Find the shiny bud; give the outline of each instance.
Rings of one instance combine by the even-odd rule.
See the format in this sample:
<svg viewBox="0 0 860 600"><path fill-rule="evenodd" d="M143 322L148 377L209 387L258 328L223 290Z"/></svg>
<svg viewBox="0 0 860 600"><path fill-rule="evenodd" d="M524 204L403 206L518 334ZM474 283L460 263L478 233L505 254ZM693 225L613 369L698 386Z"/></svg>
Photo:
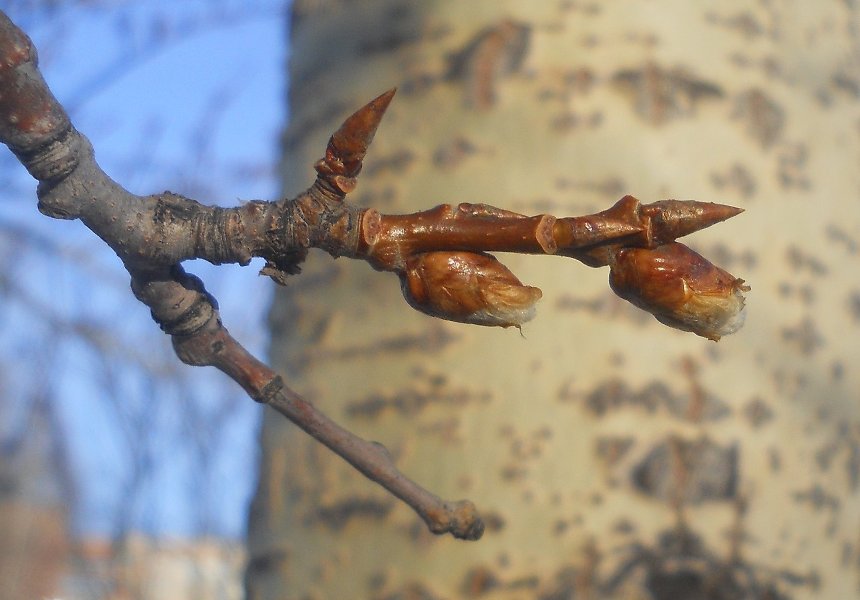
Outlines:
<svg viewBox="0 0 860 600"><path fill-rule="evenodd" d="M420 254L407 258L405 270L400 273L402 291L407 301L413 308L432 316L453 321L487 326L518 327L535 316L535 304L542 296L540 289L524 285L501 263L491 255L462 251L439 251Z"/></svg>
<svg viewBox="0 0 860 600"><path fill-rule="evenodd" d="M618 296L651 313L661 322L671 327L691 332L715 341L740 329L745 319L743 292L750 290L742 280L717 267L697 253L680 243L668 243L652 249L638 248L627 248L617 251L610 264L610 286Z"/></svg>

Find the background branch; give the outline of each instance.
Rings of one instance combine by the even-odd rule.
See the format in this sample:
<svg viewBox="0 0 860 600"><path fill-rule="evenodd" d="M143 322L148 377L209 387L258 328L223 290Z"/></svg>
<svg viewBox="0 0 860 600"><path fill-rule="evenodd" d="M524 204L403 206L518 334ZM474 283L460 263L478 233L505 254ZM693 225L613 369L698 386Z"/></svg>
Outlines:
<svg viewBox="0 0 860 600"><path fill-rule="evenodd" d="M744 284L673 240L739 213L737 209L720 205L666 201L643 206L629 195L607 211L584 217L525 216L486 205L445 205L413 215L385 215L348 205L344 199L355 187L364 157L395 91L383 93L347 119L330 139L324 158L315 165L318 176L313 185L297 197L276 202L253 201L232 209L206 206L173 193L135 196L110 179L95 161L91 144L74 126L39 74L34 45L4 14L0 19L0 137L38 182L39 209L50 217L80 220L115 251L131 275L133 294L151 309L153 319L172 337L177 356L186 364L215 366L241 385L254 400L272 406L363 473L412 506L435 534L448 532L463 539L478 539L484 527L472 503L443 501L402 475L382 446L367 442L337 425L286 386L277 374L246 351L222 326L215 301L199 279L184 272L179 263L192 258L246 264L256 255L267 259L263 272L280 283L297 270L309 247L321 248L334 256L364 257L376 268L399 274L408 303L432 316L482 325L518 326L531 317L540 291L523 285L487 251L559 254L613 269L613 290L666 323L714 339L739 328Z"/></svg>

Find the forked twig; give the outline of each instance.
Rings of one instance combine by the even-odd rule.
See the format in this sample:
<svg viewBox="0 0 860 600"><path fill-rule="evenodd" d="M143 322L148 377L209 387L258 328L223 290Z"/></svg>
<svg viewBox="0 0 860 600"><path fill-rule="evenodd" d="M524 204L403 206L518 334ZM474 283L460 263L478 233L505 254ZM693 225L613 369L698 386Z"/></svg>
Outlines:
<svg viewBox="0 0 860 600"><path fill-rule="evenodd" d="M412 507L433 532L473 540L482 536L484 525L470 500L451 502L438 498L399 472L385 447L362 439L338 425L286 386L280 376L245 350L222 325L215 302L198 279L184 272L181 262L198 257L216 264L232 262L244 265L255 255L267 259L262 273L281 283L297 271L309 248L321 248L333 255L362 259L377 269L398 274L406 300L415 308L436 317L473 324L518 327L533 316L540 289L524 285L489 252L567 255L593 267L610 266L610 285L619 295L654 314L660 321L714 340L739 328L742 321L744 283L673 240L738 214L741 210L717 204L668 200L644 205L630 195L603 212L580 217L526 216L483 204L444 205L410 215L386 215L346 203L346 196L355 188L365 155L395 90L382 94L350 116L329 140L324 158L315 165L317 180L300 196L275 202L253 201L231 209L206 206L170 192L138 197L111 180L96 164L90 142L76 130L40 75L32 41L0 12L0 137L38 182L39 209L49 217L80 220L114 250L130 273L133 294L150 308L153 318L172 339L177 356L186 364L215 366L237 382L253 399L274 408L370 478Z"/></svg>

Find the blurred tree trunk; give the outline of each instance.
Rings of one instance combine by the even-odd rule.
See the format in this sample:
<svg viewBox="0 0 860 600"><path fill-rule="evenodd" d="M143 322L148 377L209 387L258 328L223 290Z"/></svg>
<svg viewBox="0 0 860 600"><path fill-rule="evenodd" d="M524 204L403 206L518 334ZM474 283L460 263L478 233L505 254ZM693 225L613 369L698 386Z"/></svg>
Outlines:
<svg viewBox="0 0 860 600"><path fill-rule="evenodd" d="M747 208L745 215L693 237L690 244L752 285L746 329L716 344L667 328L611 296L606 272L554 257L501 257L524 282L545 290L536 318L522 332L438 322L408 309L393 278L360 264L316 255L277 298L271 314L273 360L296 388L357 433L388 445L404 471L443 497L473 499L489 521L483 540L472 543L433 537L411 512L277 415L266 415L260 480L250 519L249 598L856 598L860 557L860 430L857 371L860 288L854 280L859 242L860 23L854 2L614 1L296 0L293 8L290 83L291 124L284 138L284 185L288 195L307 187L328 137L347 114L392 85L400 89L378 133L352 200L388 212L409 212L442 203L483 202L525 213L577 214L605 209L627 192L646 202L669 198L725 202Z"/></svg>

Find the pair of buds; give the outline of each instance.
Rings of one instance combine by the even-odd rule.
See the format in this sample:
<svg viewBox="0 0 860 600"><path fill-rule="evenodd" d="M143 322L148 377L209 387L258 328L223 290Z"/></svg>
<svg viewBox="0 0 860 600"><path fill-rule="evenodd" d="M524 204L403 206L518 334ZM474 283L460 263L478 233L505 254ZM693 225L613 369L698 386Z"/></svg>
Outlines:
<svg viewBox="0 0 860 600"><path fill-rule="evenodd" d="M386 229L372 219L365 219L368 247L364 250L376 268L398 271L406 301L418 310L438 318L487 326L518 327L535 316L535 305L542 295L540 289L524 285L502 264L484 250L558 254L578 259L591 266L610 266L610 287L622 298L653 314L661 323L714 340L739 330L744 321L744 283L674 239L730 218L742 211L729 206L698 202L664 201L642 206L633 196L626 196L607 211L581 218L530 218L483 205L462 205L456 210L431 211L393 218ZM395 93L389 89L350 116L330 139L325 157L315 165L318 174L317 189L340 201L353 189L364 158L381 119ZM458 250L432 250L432 239L443 245L463 248Z"/></svg>
<svg viewBox="0 0 860 600"><path fill-rule="evenodd" d="M651 248L623 247L613 251L610 260L610 286L618 296L651 313L662 323L715 341L738 330L745 320L743 292L749 290L742 279L735 278L681 243L673 242ZM418 254L407 259L405 267L400 273L402 289L407 302L417 310L438 318L484 326L519 327L535 316L535 305L542 295L540 289L522 284L502 263L489 254L460 251L438 251Z"/></svg>

